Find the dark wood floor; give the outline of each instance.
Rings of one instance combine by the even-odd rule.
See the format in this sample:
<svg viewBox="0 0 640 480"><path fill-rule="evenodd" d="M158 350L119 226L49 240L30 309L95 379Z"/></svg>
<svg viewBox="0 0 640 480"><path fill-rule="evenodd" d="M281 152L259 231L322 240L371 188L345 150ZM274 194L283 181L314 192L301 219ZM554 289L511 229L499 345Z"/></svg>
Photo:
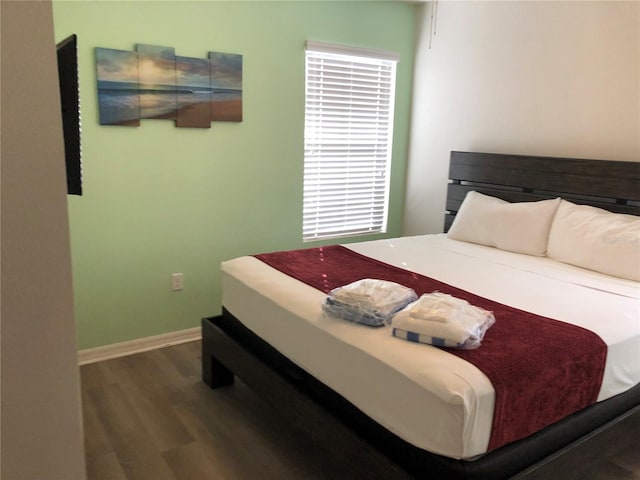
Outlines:
<svg viewBox="0 0 640 480"><path fill-rule="evenodd" d="M200 377L200 342L192 342L126 357L82 366L81 371L88 480L194 480L213 479L236 480L289 480L360 479L409 480L406 475L392 466L388 467L366 452L354 456L317 443L284 422L243 384L237 381L234 386L213 391L202 383ZM640 479L640 414L635 414L611 430L584 443L578 449L548 463L536 471L525 475L527 480L567 479L586 480ZM374 474L371 465L376 465Z"/></svg>

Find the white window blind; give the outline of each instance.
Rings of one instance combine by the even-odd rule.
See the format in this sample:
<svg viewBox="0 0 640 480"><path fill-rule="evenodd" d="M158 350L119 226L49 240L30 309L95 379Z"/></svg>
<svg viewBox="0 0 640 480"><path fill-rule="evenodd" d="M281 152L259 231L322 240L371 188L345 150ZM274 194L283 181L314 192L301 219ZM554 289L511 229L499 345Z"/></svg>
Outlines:
<svg viewBox="0 0 640 480"><path fill-rule="evenodd" d="M306 59L306 72L304 169L303 241L308 241L326 238L386 231L389 191L389 175L391 158L397 57L393 54L317 43L307 42Z"/></svg>

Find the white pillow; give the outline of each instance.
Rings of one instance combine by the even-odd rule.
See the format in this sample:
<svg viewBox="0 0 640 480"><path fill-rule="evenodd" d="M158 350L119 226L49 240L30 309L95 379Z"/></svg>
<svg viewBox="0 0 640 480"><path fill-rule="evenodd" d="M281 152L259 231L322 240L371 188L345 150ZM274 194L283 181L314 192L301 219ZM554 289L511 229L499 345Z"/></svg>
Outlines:
<svg viewBox="0 0 640 480"><path fill-rule="evenodd" d="M584 205L577 205L562 199L552 225L549 238L547 255L559 261L621 278L640 281L640 217L629 215L612 213L602 209Z"/></svg>
<svg viewBox="0 0 640 480"><path fill-rule="evenodd" d="M466 196L447 235L448 238L490 246L505 250L539 256L544 256L546 251L549 231L553 218L561 198L532 202L510 203L497 198L470 191Z"/></svg>

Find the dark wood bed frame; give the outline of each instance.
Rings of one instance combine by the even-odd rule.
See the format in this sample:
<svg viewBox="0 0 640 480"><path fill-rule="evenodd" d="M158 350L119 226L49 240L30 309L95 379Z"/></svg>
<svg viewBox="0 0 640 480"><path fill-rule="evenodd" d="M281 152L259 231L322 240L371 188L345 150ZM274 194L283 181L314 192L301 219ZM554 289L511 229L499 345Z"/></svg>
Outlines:
<svg viewBox="0 0 640 480"><path fill-rule="evenodd" d="M392 478L399 466L415 478L472 479L484 480L517 477L545 462L545 458L570 449L594 433L609 428L628 416L640 411L640 384L627 392L587 408L523 440L507 445L471 461L457 460L433 454L412 446L376 423L338 394L301 369L249 330L230 312L223 308L223 315L202 319L202 372L204 382L213 388L232 384L236 375L291 422L324 445L333 445L356 458L365 458L376 478ZM575 203L588 204L619 213L640 215L640 162L626 162L463 152L452 152L446 205L445 232L449 227L467 191L474 190L510 201L533 201L560 196ZM361 456L373 447L383 455Z"/></svg>

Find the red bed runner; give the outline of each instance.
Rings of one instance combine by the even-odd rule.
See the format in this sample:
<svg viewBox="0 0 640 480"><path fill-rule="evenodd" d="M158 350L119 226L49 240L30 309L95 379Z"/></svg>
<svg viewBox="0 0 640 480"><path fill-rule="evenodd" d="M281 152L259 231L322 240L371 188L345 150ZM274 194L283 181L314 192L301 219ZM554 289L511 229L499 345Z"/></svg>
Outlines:
<svg viewBox="0 0 640 480"><path fill-rule="evenodd" d="M583 328L533 314L489 300L433 279L366 257L341 246L323 247L256 255L258 259L290 276L327 293L332 289L365 278L389 280L414 289L418 296L437 290L466 300L473 304L493 312L497 322L487 331L480 348L473 350L445 350L474 364L490 379L496 393L492 430L488 449L492 450L506 444L523 438L595 402L601 385L608 347L596 334Z"/></svg>

